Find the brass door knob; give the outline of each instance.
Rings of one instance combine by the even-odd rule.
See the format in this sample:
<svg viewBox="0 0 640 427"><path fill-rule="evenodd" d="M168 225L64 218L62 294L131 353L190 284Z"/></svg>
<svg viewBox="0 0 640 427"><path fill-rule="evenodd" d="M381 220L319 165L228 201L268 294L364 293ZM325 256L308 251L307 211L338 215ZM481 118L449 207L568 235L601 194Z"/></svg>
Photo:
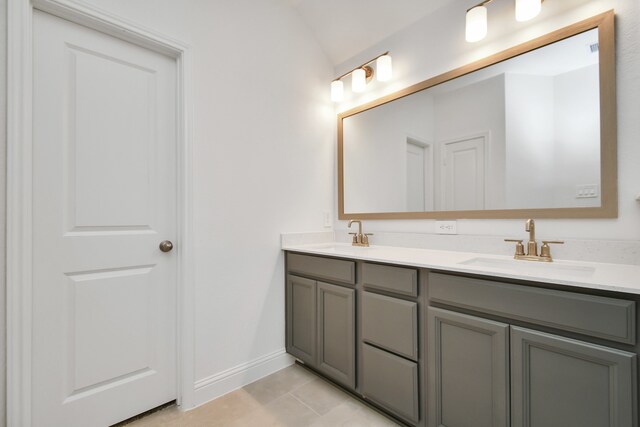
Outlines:
<svg viewBox="0 0 640 427"><path fill-rule="evenodd" d="M159 249L163 252L168 252L172 250L173 248L173 244L171 241L167 240L160 242Z"/></svg>

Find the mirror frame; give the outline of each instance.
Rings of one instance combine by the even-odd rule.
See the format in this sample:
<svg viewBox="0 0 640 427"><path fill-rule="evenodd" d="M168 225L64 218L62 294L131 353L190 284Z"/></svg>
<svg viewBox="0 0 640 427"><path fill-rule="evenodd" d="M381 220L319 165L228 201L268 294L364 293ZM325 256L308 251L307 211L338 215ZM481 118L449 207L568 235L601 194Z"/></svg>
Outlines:
<svg viewBox="0 0 640 427"><path fill-rule="evenodd" d="M603 13L469 64L418 83L386 96L338 114L338 203L340 220L357 219L509 219L533 217L538 218L616 218L618 214L617 179L617 122L616 99L615 47L614 10ZM477 210L365 213L344 213L344 192L343 119L429 88L570 37L596 28L598 28L599 56L600 116L600 152L601 168L600 173L601 207L525 209Z"/></svg>

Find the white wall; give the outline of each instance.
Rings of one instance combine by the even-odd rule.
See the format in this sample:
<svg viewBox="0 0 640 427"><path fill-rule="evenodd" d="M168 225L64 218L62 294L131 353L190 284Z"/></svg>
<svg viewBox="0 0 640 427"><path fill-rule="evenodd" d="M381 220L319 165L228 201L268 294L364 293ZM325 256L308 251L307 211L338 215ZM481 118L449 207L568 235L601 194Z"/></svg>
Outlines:
<svg viewBox="0 0 640 427"><path fill-rule="evenodd" d="M338 109L346 109L434 76L602 12L615 8L616 12L617 66L619 215L618 219L580 220L569 219L555 220L540 220L538 226L539 236L547 238L574 238L636 240L640 239L640 204L634 200L640 192L640 144L636 144L640 131L640 103L640 82L637 78L640 66L640 3L636 0L566 0L544 2L541 15L526 23L517 23L513 17L513 2L495 2L489 5L489 36L484 40L474 44L464 41L464 24L465 10L475 4L475 0L451 1L432 15L397 33L336 67L335 74L340 74L385 50L390 50L394 60L394 79L390 84L373 83L368 91L359 97L350 96ZM524 234L524 220L458 220L458 233L472 235L516 236ZM366 221L365 231L413 232L434 233L435 222L430 220L406 221ZM336 228L340 233L345 229L346 223L337 220Z"/></svg>
<svg viewBox="0 0 640 427"><path fill-rule="evenodd" d="M595 198L576 199L576 189L578 185L599 185L600 169L600 127L599 116L600 110L598 86L599 73L597 64L562 74L554 77L555 108L555 132L556 140L554 158L556 165L554 204L562 206L600 206L601 201L599 195Z"/></svg>
<svg viewBox="0 0 640 427"><path fill-rule="evenodd" d="M411 96L403 98L392 104L386 104L344 119L343 124L343 140L351 142L344 148L344 159L346 212L398 212L407 210L406 176L407 136L426 143L432 143L434 136L433 124L434 118L432 96L426 92L420 92ZM434 174L433 170L424 172Z"/></svg>
<svg viewBox="0 0 640 427"><path fill-rule="evenodd" d="M195 381L210 384L197 392L196 401L210 399L234 381L225 384L225 376L231 368L246 366L284 348L284 296L283 257L280 250L280 233L284 231L306 231L323 228L323 210L334 211L333 200L335 121L327 90L333 75L332 68L322 50L287 2L280 0L235 0L219 1L197 0L89 0L95 5L117 15L190 44L193 52L194 106L194 178L195 194L194 213L196 301ZM241 373L238 380L245 381L250 377Z"/></svg>
<svg viewBox="0 0 640 427"><path fill-rule="evenodd" d="M516 74L508 73L505 77L506 127L506 138L508 142L506 149L506 197L508 209L543 207L554 208L554 156L555 152L554 137L554 77Z"/></svg>

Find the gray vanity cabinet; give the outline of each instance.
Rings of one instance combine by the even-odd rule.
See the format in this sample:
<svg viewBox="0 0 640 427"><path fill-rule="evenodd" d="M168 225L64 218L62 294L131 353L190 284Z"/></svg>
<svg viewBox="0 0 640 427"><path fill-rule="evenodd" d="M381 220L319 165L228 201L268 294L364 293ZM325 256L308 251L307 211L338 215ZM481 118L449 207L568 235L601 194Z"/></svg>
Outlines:
<svg viewBox="0 0 640 427"><path fill-rule="evenodd" d="M330 378L350 389L356 390L356 313L355 266L354 261L297 254L287 254L286 309L286 349L291 355Z"/></svg>
<svg viewBox="0 0 640 427"><path fill-rule="evenodd" d="M350 388L355 388L355 290L322 282L317 282L317 368L328 376Z"/></svg>
<svg viewBox="0 0 640 427"><path fill-rule="evenodd" d="M527 329L511 326L512 421L512 427L621 427L634 425L635 374L636 354Z"/></svg>
<svg viewBox="0 0 640 427"><path fill-rule="evenodd" d="M428 408L429 426L440 427L509 427L509 366L508 351L509 325L502 323L431 307L427 310L429 355L428 362L429 393Z"/></svg>
<svg viewBox="0 0 640 427"><path fill-rule="evenodd" d="M287 351L305 364L408 425L421 427L634 427L638 425L638 386L637 355L640 351L637 310L638 297L621 294L573 290L536 283L513 283L506 279L482 277L345 259L288 253L286 291Z"/></svg>
<svg viewBox="0 0 640 427"><path fill-rule="evenodd" d="M313 366L316 360L316 281L292 275L288 275L286 289L286 307L287 329L286 339L288 352L302 361Z"/></svg>

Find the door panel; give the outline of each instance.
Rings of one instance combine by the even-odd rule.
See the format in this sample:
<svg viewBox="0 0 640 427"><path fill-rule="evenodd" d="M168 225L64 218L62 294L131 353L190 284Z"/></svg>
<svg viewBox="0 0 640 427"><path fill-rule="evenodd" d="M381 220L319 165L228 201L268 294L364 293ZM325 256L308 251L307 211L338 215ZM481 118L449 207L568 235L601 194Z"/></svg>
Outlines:
<svg viewBox="0 0 640 427"><path fill-rule="evenodd" d="M485 206L485 137L478 137L444 144L443 187L443 204L445 210L482 210Z"/></svg>
<svg viewBox="0 0 640 427"><path fill-rule="evenodd" d="M156 114L156 92L157 78L153 70L115 58L106 57L98 52L69 47L67 53L69 57L70 99L68 113L72 126L68 141L68 150L71 155L68 188L73 227L150 227L153 202L152 184L155 178L152 174L153 156L154 118Z"/></svg>
<svg viewBox="0 0 640 427"><path fill-rule="evenodd" d="M73 361L73 392L120 377L124 374L137 373L149 369L153 355L150 338L154 336L147 296L152 292L150 277L151 267L130 269L113 272L78 274L69 276L69 292L71 312L69 319L71 349L69 353Z"/></svg>
<svg viewBox="0 0 640 427"><path fill-rule="evenodd" d="M163 253L157 248L161 240L176 238L176 60L39 11L34 11L33 184L34 193L33 318L33 426L103 426L118 422L176 398L176 252Z"/></svg>
<svg viewBox="0 0 640 427"><path fill-rule="evenodd" d="M631 427L636 425L636 355L631 353L518 327L511 327L512 419L513 427Z"/></svg>

